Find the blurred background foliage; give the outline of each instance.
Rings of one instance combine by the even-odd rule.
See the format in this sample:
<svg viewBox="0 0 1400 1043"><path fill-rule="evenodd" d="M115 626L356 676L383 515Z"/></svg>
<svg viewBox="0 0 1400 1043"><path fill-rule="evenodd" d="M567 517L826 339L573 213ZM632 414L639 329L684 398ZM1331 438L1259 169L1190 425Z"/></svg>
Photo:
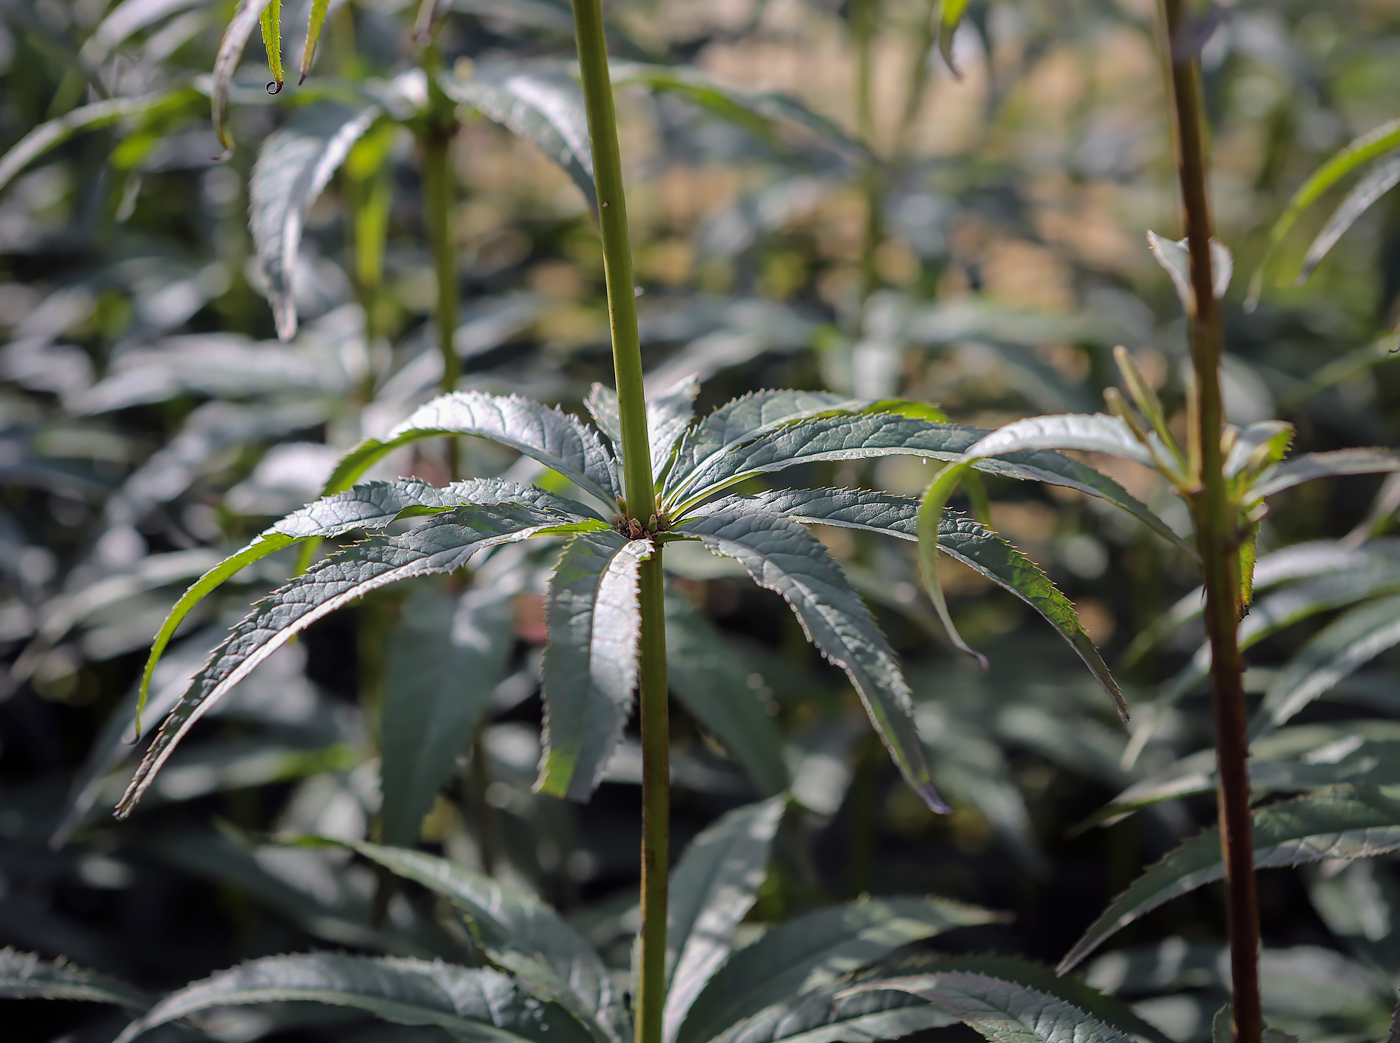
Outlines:
<svg viewBox="0 0 1400 1043"><path fill-rule="evenodd" d="M315 498L340 452L391 427L436 391L442 370L429 317L437 296L412 136L388 125L363 137L308 214L293 281L301 331L279 344L247 223L249 175L261 144L289 121L387 82L414 63L410 10L398 0L333 3L312 77L269 97L260 45L251 42L233 92L234 155L224 164L208 116L208 69L233 4L198 0L0 0L0 148L99 99L174 91L147 112L75 135L11 176L0 197L0 716L0 941L165 990L244 958L314 947L436 955L452 944L422 894L385 889L343 852L272 847L258 839L279 830L364 838L376 827L382 708L431 683L405 667L451 654L450 611L493 575L397 588L326 620L268 662L198 729L127 824L107 814L131 771L133 687L153 633L184 585L274 519ZM1126 344L1181 426L1186 332L1170 282L1145 249L1146 229L1179 235L1171 144L1152 0L974 1L951 49L961 79L938 56L934 4L915 0L620 0L608 6L617 58L694 69L744 97L730 113L667 88L619 87L645 354L654 389L697 376L701 411L756 388L786 386L936 402L955 420L991 427L1031 413L1102 410L1113 344ZM1107 825L1077 828L1122 791L1209 770L1210 720L1204 689L1174 682L1202 639L1190 621L1150 648L1129 643L1196 583L1183 553L1072 492L988 479L991 518L1065 588L1127 689L1135 720L1124 730L1068 649L1020 604L956 565L944 577L961 631L993 664L979 675L940 636L908 550L848 530L821 530L907 663L938 784L958 810L939 819L900 783L848 687L773 600L706 555L671 554L676 849L721 812L788 785L797 799L752 920L760 925L858 893L938 893L1013 913L1010 923L961 931L952 945L1055 961L1138 871L1214 818L1210 794L1188 786ZM1289 279L1326 212L1308 213L1272 262L1258 309L1241 306L1272 224L1297 186L1346 141L1398 114L1400 13L1388 0L1222 2L1202 31L1217 223L1241 273L1226 299L1228 409L1235 424L1279 416L1298 425L1298 450L1395 443L1400 371L1390 365L1400 283L1400 202L1381 200L1301 288ZM640 747L629 739L589 805L533 795L545 554L493 623L493 658L455 676L489 706L421 825L421 844L545 896L624 967L636 916ZM524 394L577 410L593 381L611 379L598 237L582 193L538 147L479 117L453 140L462 387ZM1316 1039L1379 1039L1400 971L1396 866L1383 859L1261 876L1266 1011L1275 1025L1323 1026ZM1204 1039L1225 989L1219 894L1206 888L1136 922L1086 974L1179 1040ZM1383 652L1332 688L1259 756L1383 784L1400 660ZM568 8L551 0L452 0L439 44L458 75L572 58ZM1261 530L1261 557L1309 540L1384 553L1397 487L1364 476L1314 483L1281 496ZM293 567L275 556L199 608L155 679L167 706L231 621ZM1263 693L1335 609L1399 588L1371 582L1288 617L1249 651L1249 689ZM0 1022L13 1040L106 1040L123 1020L72 1004L0 1004ZM245 1011L200 1023L221 1041L416 1038L420 1031L347 1021L287 1028ZM919 493L932 470L905 459L826 466L826 480ZM1187 519L1148 470L1094 460L1183 531ZM764 707L771 732L684 712L738 696ZM461 444L464 475L505 474L513 457L482 442ZM401 468L439 483L448 475L443 447L424 443ZM286 54L299 56L305 3L285 5Z"/></svg>

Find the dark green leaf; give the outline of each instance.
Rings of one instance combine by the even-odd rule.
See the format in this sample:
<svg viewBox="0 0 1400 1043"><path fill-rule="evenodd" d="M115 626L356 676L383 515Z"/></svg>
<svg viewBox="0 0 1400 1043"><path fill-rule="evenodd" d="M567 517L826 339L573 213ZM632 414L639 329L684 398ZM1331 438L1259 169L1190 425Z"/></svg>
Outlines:
<svg viewBox="0 0 1400 1043"><path fill-rule="evenodd" d="M550 581L546 612L549 641L544 652L542 683L545 710L543 739L544 751L536 789L552 795L583 801L594 792L620 740L630 713L639 670L638 653L641 630L638 579L641 562L651 557L656 547L649 539L629 540L609 529L579 535L567 544Z"/></svg>
<svg viewBox="0 0 1400 1043"><path fill-rule="evenodd" d="M1370 787L1349 786L1321 794L1302 797L1254 810L1253 821L1256 867L1287 866L1330 859L1351 859L1374 856L1400 848L1400 804ZM1060 963L1061 972L1069 970L1116 931L1173 898L1223 877L1218 831L1208 830L1189 840L1146 871L1111 904Z"/></svg>
<svg viewBox="0 0 1400 1043"><path fill-rule="evenodd" d="M213 68L212 117L215 131L227 157L232 151L233 141L227 125L227 104L233 76L254 26L259 24L264 11L272 0L239 0L238 5L221 39Z"/></svg>
<svg viewBox="0 0 1400 1043"><path fill-rule="evenodd" d="M407 578L455 571L465 565L474 553L489 546L542 535L580 531L581 526L556 513L530 507L500 504L488 507L463 506L437 516L411 532L395 538L376 537L344 549L314 566L311 570L268 596L237 626L193 681L189 691L162 725L118 807L119 817L127 814L178 743L198 719L268 655L317 619L379 587Z"/></svg>
<svg viewBox="0 0 1400 1043"><path fill-rule="evenodd" d="M462 1043L514 1043L518 1041L582 1043L590 1037L570 1015L556 1006L532 998L506 976L492 970L457 967L445 963L403 958L375 958L329 953L310 953L262 958L238 965L170 994L117 1037L120 1043L128 1043L153 1028L217 1007L291 1001L312 1002L358 1009L395 1024L441 1026Z"/></svg>
<svg viewBox="0 0 1400 1043"><path fill-rule="evenodd" d="M734 932L756 901L758 889L766 877L770 849L788 800L784 795L732 811L692 840L670 879L667 937L667 977L663 1037L668 1042L674 1040L693 1002L732 950Z"/></svg>
<svg viewBox="0 0 1400 1043"><path fill-rule="evenodd" d="M496 684L503 678L514 641L510 595L515 592L506 585L473 588L455 599L437 587L419 587L404 604L399 627L389 639L384 672L380 735L382 804L380 810L382 839L389 844L412 845L418 841L420 822L471 740Z"/></svg>
<svg viewBox="0 0 1400 1043"><path fill-rule="evenodd" d="M19 952L12 948L0 949L0 999L46 999L71 1000L111 1004L143 1011L150 1005L150 999L139 990L116 979L80 968L64 960L46 961L35 954Z"/></svg>
<svg viewBox="0 0 1400 1043"><path fill-rule="evenodd" d="M264 275L279 339L287 341L296 333L297 319L292 282L306 214L355 143L383 112L378 105L362 108L326 103L301 110L281 129L269 136L260 148L249 185L249 222L258 261Z"/></svg>
<svg viewBox="0 0 1400 1043"><path fill-rule="evenodd" d="M912 698L895 656L866 606L851 588L839 566L822 545L795 521L752 507L743 513L718 507L711 513L702 513L681 523L676 529L700 538L713 553L738 559L758 585L781 594L797 616L810 640L850 677L876 729L906 779L929 807L941 812L949 810L933 787L923 745L912 718Z"/></svg>
<svg viewBox="0 0 1400 1043"><path fill-rule="evenodd" d="M842 976L880 960L901 947L957 927L993 922L997 916L982 909L938 898L893 898L861 901L808 914L773 928L754 944L734 952L697 997L676 1036L676 1043L703 1043L767 1007L837 980Z"/></svg>

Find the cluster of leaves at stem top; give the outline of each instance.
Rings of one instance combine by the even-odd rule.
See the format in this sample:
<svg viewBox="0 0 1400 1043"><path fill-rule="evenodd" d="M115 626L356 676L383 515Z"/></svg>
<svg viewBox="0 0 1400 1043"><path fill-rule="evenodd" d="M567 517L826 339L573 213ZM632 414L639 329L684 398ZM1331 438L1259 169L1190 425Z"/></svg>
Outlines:
<svg viewBox="0 0 1400 1043"><path fill-rule="evenodd" d="M806 913L744 945L738 930L758 896L788 799L783 795L733 810L696 838L676 867L670 886L664 1043L815 1043L848 1039L894 1039L925 1029L964 1023L991 1040L1033 1040L1045 1043L1127 1043L1131 1038L1166 1043L1166 1038L1121 1003L1036 966L1012 958L911 953L908 949L947 931L997 922L999 915L982 908L936 897L870 898ZM397 1024L439 1026L456 1040L498 1043L628 1043L633 1029L625 993L636 984L614 973L581 935L538 898L420 850L302 836L283 843L344 846L383 869L441 896L466 928L465 946L485 959L486 967L410 958L317 953L263 957L232 967L154 1000L119 980L11 950L0 951L0 997L58 998L119 1005L136 1014L116 1041L128 1043L164 1025L221 1007L299 1001L348 1008ZM291 1026L298 1016L295 1006L271 1009L272 1024Z"/></svg>
<svg viewBox="0 0 1400 1043"><path fill-rule="evenodd" d="M413 527L398 535L377 535L337 550L264 599L215 652L163 724L118 807L127 814L192 725L276 648L324 615L380 587L410 577L456 572L493 547L532 538L564 541L547 596L548 641L543 661L544 744L537 789L581 800L595 789L629 718L638 669L638 566L662 543L691 540L740 563L758 585L783 595L810 640L849 676L884 744L909 783L932 809L947 810L931 781L924 748L914 724L912 696L893 651L837 563L803 525L816 522L917 539L919 503L910 497L847 489L779 490L744 496L730 492L740 482L806 463L902 454L943 461L955 460L987 433L946 422L928 407L905 401L863 402L817 392L769 391L744 396L697 420L691 414L693 383L654 399L648 416L656 467L657 515L646 519L627 517L621 499L615 397L599 385L586 403L598 425L521 398L460 391L427 403L381 440L368 440L349 452L333 473L324 498L287 517L198 579L174 607L158 635L144 674L142 699L168 639L201 598L250 563L287 546L361 530L382 531L399 519L416 518ZM942 550L1026 601L1066 638L1117 703L1122 696L1068 602L1030 560L976 521L948 512L939 524ZM438 489L416 478L354 483L392 451L424 438L461 435L488 438L527 455L561 478L572 496L498 479L462 481ZM1028 450L985 461L992 473L1062 485L1107 500L1169 532L1143 505L1105 475L1056 452Z"/></svg>

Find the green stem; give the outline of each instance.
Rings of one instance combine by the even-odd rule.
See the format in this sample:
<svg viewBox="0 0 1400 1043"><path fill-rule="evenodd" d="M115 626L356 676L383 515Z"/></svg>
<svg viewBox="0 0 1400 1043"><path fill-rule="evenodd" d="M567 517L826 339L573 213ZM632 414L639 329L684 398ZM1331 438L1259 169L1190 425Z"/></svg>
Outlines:
<svg viewBox="0 0 1400 1043"><path fill-rule="evenodd" d="M1199 490L1192 498L1206 593L1206 623L1212 651L1212 694L1217 740L1220 835L1225 873L1232 976L1233 1026L1235 1043L1259 1043L1263 1029L1258 973L1259 929L1249 797L1247 721L1238 633L1240 606L1240 533L1236 506L1230 502L1223 467L1221 435L1224 418L1220 374L1222 347L1221 314L1214 294L1209 245L1212 231L1206 188L1206 159L1202 130L1203 110L1197 65L1183 29L1183 0L1164 0L1172 89L1175 100L1179 170L1196 306L1191 325L1191 347L1195 377L1195 417L1200 460Z"/></svg>
<svg viewBox="0 0 1400 1043"><path fill-rule="evenodd" d="M460 363L453 342L457 321L457 269L451 222L453 207L453 182L450 152L451 141L457 127L453 103L443 93L435 80L442 60L435 42L424 49L423 62L428 84L429 109L424 128L423 205L436 270L437 294L435 321L443 367L440 387L445 394L455 391L460 374ZM448 439L449 473L455 480L458 470L456 439Z"/></svg>
<svg viewBox="0 0 1400 1043"><path fill-rule="evenodd" d="M852 29L857 49L857 126L863 143L869 151L862 173L862 184L866 205L866 223L861 262L861 284L860 299L863 311L864 302L880 285L875 255L884 239L882 214L884 190L882 173L875 155L875 140L876 136L873 93L873 50L879 0L858 0L851 11Z"/></svg>
<svg viewBox="0 0 1400 1043"><path fill-rule="evenodd" d="M631 256L617 126L600 0L573 0L573 11L595 176L620 419L626 515L650 531L656 511ZM640 972L635 1013L637 1043L661 1043L666 986L665 971L669 845L669 737L662 549L658 541L652 557L642 563L639 576L639 604L641 616L639 705L643 752L643 818L642 822Z"/></svg>

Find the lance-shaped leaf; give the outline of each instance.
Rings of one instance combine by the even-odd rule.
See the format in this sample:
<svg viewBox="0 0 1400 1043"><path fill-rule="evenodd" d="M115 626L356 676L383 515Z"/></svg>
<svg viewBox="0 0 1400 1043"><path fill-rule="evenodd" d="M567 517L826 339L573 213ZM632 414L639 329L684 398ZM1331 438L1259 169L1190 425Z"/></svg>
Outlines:
<svg viewBox="0 0 1400 1043"><path fill-rule="evenodd" d="M703 1043L771 1005L823 985L880 960L904 946L958 927L995 922L996 915L980 908L937 898L893 898L882 900L867 900L810 913L772 929L754 944L734 952L696 998L676 1037L677 1043Z"/></svg>
<svg viewBox="0 0 1400 1043"><path fill-rule="evenodd" d="M739 560L757 584L782 595L798 618L809 639L850 677L876 730L908 782L932 810L943 812L950 810L934 790L923 745L914 723L912 698L895 655L866 606L850 586L841 569L823 546L797 522L758 508L742 513L721 509L686 520L676 528L700 539L714 553Z"/></svg>
<svg viewBox="0 0 1400 1043"><path fill-rule="evenodd" d="M240 0L238 5L220 41L213 69L213 81L211 97L212 117L215 131L227 157L232 152L233 142L227 124L227 103L233 77L247 41L255 26L259 25L264 11L272 0Z"/></svg>
<svg viewBox="0 0 1400 1043"><path fill-rule="evenodd" d="M287 341L297 332L297 317L292 282L306 214L358 139L362 137L383 111L377 105L361 108L335 103L325 103L300 110L283 128L270 135L261 146L249 184L249 222L258 261L265 279L279 339Z"/></svg>
<svg viewBox="0 0 1400 1043"><path fill-rule="evenodd" d="M1192 281L1188 240L1172 241L1148 230L1147 237L1150 251L1159 264L1169 275L1187 314L1194 315L1196 311L1195 293ZM1229 250L1213 237L1210 241L1210 256L1213 294L1218 299L1223 297L1230 283L1233 272L1233 258Z"/></svg>
<svg viewBox="0 0 1400 1043"><path fill-rule="evenodd" d="M539 62L527 64L513 63L482 64L471 68L465 77L446 72L438 77L443 92L454 101L471 106L520 137L535 144L550 160L558 164L580 189L591 207L596 208L596 192L584 100L580 87L560 63Z"/></svg>
<svg viewBox="0 0 1400 1043"><path fill-rule="evenodd" d="M78 967L65 961L47 961L35 954L19 952L12 948L0 949L0 999L47 999L81 1001L110 1004L144 1011L150 1004L150 998L139 990L117 979Z"/></svg>
<svg viewBox="0 0 1400 1043"><path fill-rule="evenodd" d="M172 607L156 636L143 673L136 715L138 728L153 673L176 629L203 598L247 566L275 552L300 541L331 538L356 529L372 531L384 528L397 519L445 510L468 503L521 503L544 510L558 511L565 519L579 521L596 516L581 504L518 483L497 479L478 479L455 483L443 491L417 478L401 478L391 482L369 482L325 497L280 520L240 550L203 574Z"/></svg>
<svg viewBox="0 0 1400 1043"><path fill-rule="evenodd" d="M454 571L465 565L474 553L489 546L526 539L538 535L572 533L599 523L570 523L558 514L526 506L501 504L485 507L473 505L455 508L396 538L375 537L339 551L264 599L231 633L192 682L191 687L161 727L118 806L119 817L127 814L181 739L201 716L275 649L315 621L371 591L401 579Z"/></svg>
<svg viewBox="0 0 1400 1043"><path fill-rule="evenodd" d="M947 971L875 982L855 989L894 989L914 994L947 1011L987 1039L1002 1043L1132 1043L1129 1036L1065 1001L1035 989L987 975L962 971Z"/></svg>
<svg viewBox="0 0 1400 1043"><path fill-rule="evenodd" d="M1355 139L1325 163L1300 186L1271 230L1264 255L1251 282L1248 296L1251 303L1258 300L1265 269L1276 250L1301 214L1336 183L1368 162L1400 148L1400 120L1393 120Z"/></svg>
<svg viewBox="0 0 1400 1043"><path fill-rule="evenodd" d="M763 794L774 794L785 790L789 783L782 733L749 683L752 668L703 613L683 597L673 596L666 599L668 686L692 717L719 740Z"/></svg>
<svg viewBox="0 0 1400 1043"><path fill-rule="evenodd" d="M18 173L43 154L79 133L106 127L132 117L149 116L154 117L186 107L200 96L193 88L181 88L134 97L112 98L76 108L60 117L41 124L28 132L0 158L0 189L7 185Z"/></svg>
<svg viewBox="0 0 1400 1043"><path fill-rule="evenodd" d="M694 839L679 862L670 880L667 937L667 982L663 1037L668 1042L674 1040L693 1002L733 948L734 931L752 907L766 875L770 849L787 803L787 797L776 797L762 803L745 806L729 813Z"/></svg>
<svg viewBox="0 0 1400 1043"><path fill-rule="evenodd" d="M351 450L327 480L327 496L351 486L369 467L395 449L426 438L454 435L470 435L485 438L520 452L573 481L613 510L619 494L613 458L597 435L576 417L519 396L497 396L475 391L446 394L423 405L390 432L384 441L369 439Z"/></svg>
<svg viewBox="0 0 1400 1043"><path fill-rule="evenodd" d="M499 972L407 958L374 958L331 953L310 953L254 959L177 990L132 1024L118 1037L119 1043L128 1043L154 1028L216 1007L281 1002L312 1002L357 1009L394 1024L438 1025L462 1043L516 1043L520 1041L582 1043L590 1038L574 1018L554 1004L540 1002Z"/></svg>
<svg viewBox="0 0 1400 1043"><path fill-rule="evenodd" d="M266 88L270 94L277 94L282 88L284 81L281 53L281 0L273 0L264 7L260 20L261 32L270 72L274 79Z"/></svg>
<svg viewBox="0 0 1400 1043"><path fill-rule="evenodd" d="M1378 163L1351 190L1310 245L1296 280L1299 285L1306 281L1336 243L1358 218L1382 196L1400 182L1400 156L1391 156Z"/></svg>
<svg viewBox="0 0 1400 1043"><path fill-rule="evenodd" d="M1283 462L1268 470L1249 491L1250 500L1263 499L1302 483L1324 477L1400 471L1400 454L1377 448L1353 448L1327 452L1304 454Z"/></svg>
<svg viewBox="0 0 1400 1043"><path fill-rule="evenodd" d="M962 79L962 73L954 61L952 51L954 35L971 0L943 0L941 10L938 37L939 49L949 69L957 79Z"/></svg>
<svg viewBox="0 0 1400 1043"><path fill-rule="evenodd" d="M753 132L771 143L780 140L779 121L789 121L812 131L827 143L858 156L866 150L832 121L815 113L794 97L776 92L750 92L721 85L693 68L635 63L614 63L611 71L614 85L640 84L658 93L675 94Z"/></svg>
<svg viewBox="0 0 1400 1043"><path fill-rule="evenodd" d="M1120 417L1103 414L1062 414L1031 417L1008 424L982 437L965 452L965 458L1002 455L1020 450L1066 449L1105 453L1126 458L1149 467L1155 466L1152 454L1135 436L1127 424Z"/></svg>
<svg viewBox="0 0 1400 1043"><path fill-rule="evenodd" d="M1311 639L1269 687L1251 725L1251 738L1267 733L1289 719L1344 678L1377 655L1400 642L1400 596L1392 596L1357 608L1339 618Z"/></svg>
<svg viewBox="0 0 1400 1043"><path fill-rule="evenodd" d="M1041 569L1015 547L973 519L944 510L938 525L938 549L1022 599L1056 629L1079 655L1109 695L1120 714L1127 712L1121 691L1080 622L1071 602L1059 591ZM768 491L752 498L766 509L809 523L865 529L917 542L920 501L891 493L841 489Z"/></svg>
<svg viewBox="0 0 1400 1043"><path fill-rule="evenodd" d="M834 412L860 412L869 403L832 393L788 390L782 389L753 392L735 399L711 412L685 434L677 448L676 458L664 486L667 496L673 497L692 484L686 481L696 470L721 460L729 452L763 435L799 420Z"/></svg>
<svg viewBox="0 0 1400 1043"><path fill-rule="evenodd" d="M303 83L309 74L314 58L319 38L323 29L328 10L329 0L312 0L311 8L309 13L307 34L299 69L298 84Z"/></svg>
<svg viewBox="0 0 1400 1043"><path fill-rule="evenodd" d="M749 477L822 460L864 459L892 455L909 455L954 462L989 432L889 412L820 416L771 431L702 464L686 482L684 509L712 494ZM971 466L989 473L1067 487L1105 500L1129 512L1161 535L1182 547L1186 545L1153 512L1106 475L1057 452L1046 450L1021 450L971 462Z"/></svg>
<svg viewBox="0 0 1400 1043"><path fill-rule="evenodd" d="M542 685L545 709L542 756L537 791L583 801L594 791L619 742L630 713L639 670L638 653L642 625L638 588L640 563L651 557L656 547L649 539L628 540L610 529L581 534L567 544L550 580L545 619L549 637L543 660Z"/></svg>
<svg viewBox="0 0 1400 1043"><path fill-rule="evenodd" d="M454 599L437 587L417 589L404 604L400 625L389 640L384 674L381 719L381 834L385 843L411 845L418 841L420 822L474 734L496 684L504 677L514 638L509 586L473 588Z"/></svg>
<svg viewBox="0 0 1400 1043"><path fill-rule="evenodd" d="M1345 860L1379 855L1400 848L1400 804L1371 787L1349 785L1327 793L1303 797L1254 810L1252 814L1256 867L1289 866L1330 859ZM1110 905L1060 963L1060 972L1071 969L1112 934L1171 899L1224 876L1218 830L1203 831L1151 867Z"/></svg>
<svg viewBox="0 0 1400 1043"><path fill-rule="evenodd" d="M330 843L348 847L399 876L415 882L455 903L468 917L477 940L495 963L521 978L533 992L560 1004L576 1014L594 1037L624 1043L632 1036L622 995L594 948L559 916L538 899L450 861L419 851L354 840L306 838L305 843Z"/></svg>

